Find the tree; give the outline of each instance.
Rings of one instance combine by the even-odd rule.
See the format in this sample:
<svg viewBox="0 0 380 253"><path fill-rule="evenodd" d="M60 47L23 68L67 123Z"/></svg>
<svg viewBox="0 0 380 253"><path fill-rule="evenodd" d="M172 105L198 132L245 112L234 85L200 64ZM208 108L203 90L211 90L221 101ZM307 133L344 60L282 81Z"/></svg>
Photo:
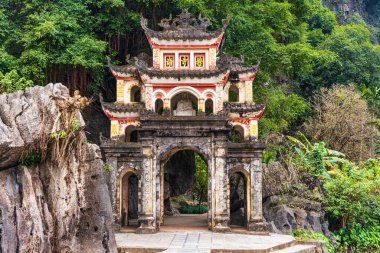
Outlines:
<svg viewBox="0 0 380 253"><path fill-rule="evenodd" d="M287 129L299 120L301 120L305 116L309 109L309 105L303 98L298 95L294 93L289 94L285 94L283 86L276 88L266 88L266 91L259 95L262 97L267 97L267 105L263 116L259 122L259 133L261 137L265 137L270 133L276 133L284 131Z"/></svg>
<svg viewBox="0 0 380 253"><path fill-rule="evenodd" d="M195 160L196 172L195 174L196 180L195 184L192 190L192 194L198 202L199 207L203 202L207 201L207 194L208 178L208 174L207 165L206 163L200 155L194 152L195 156Z"/></svg>
<svg viewBox="0 0 380 253"><path fill-rule="evenodd" d="M356 160L362 160L370 156L369 147L369 142L372 136L380 134L370 125L371 116L366 102L355 89L354 86L347 86L337 85L329 89L323 88L320 92L315 94L313 98L313 115L304 125L307 133L311 136L313 141L324 141L330 148L344 153L350 158Z"/></svg>
<svg viewBox="0 0 380 253"><path fill-rule="evenodd" d="M33 82L22 77L18 74L16 70L12 70L4 75L0 72L0 93L9 93L14 92L18 90L22 90L28 87L32 87L33 86Z"/></svg>

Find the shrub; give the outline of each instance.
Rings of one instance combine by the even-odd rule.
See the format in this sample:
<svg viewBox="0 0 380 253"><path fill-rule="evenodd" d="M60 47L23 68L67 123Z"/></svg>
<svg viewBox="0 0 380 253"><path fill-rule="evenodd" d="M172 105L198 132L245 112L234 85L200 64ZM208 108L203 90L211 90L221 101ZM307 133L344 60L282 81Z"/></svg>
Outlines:
<svg viewBox="0 0 380 253"><path fill-rule="evenodd" d="M103 168L105 170L103 171L109 172L113 169L112 168L109 164L105 164Z"/></svg>
<svg viewBox="0 0 380 253"><path fill-rule="evenodd" d="M179 212L183 214L202 214L208 212L208 207L204 205L189 205L187 206L182 206L179 208Z"/></svg>
<svg viewBox="0 0 380 253"><path fill-rule="evenodd" d="M336 238L337 238L338 246L340 250L345 250L349 248L357 252L361 251L364 252L376 252L375 249L380 249L380 227L379 225L364 227L360 224L357 224L350 228L347 227L339 230L333 233Z"/></svg>
<svg viewBox="0 0 380 253"><path fill-rule="evenodd" d="M20 160L21 165L27 166L31 166L40 162L41 158L41 157L40 153L36 152L37 151L33 151L28 154L24 156L21 157Z"/></svg>
<svg viewBox="0 0 380 253"><path fill-rule="evenodd" d="M293 231L293 235L297 240L304 241L313 240L317 240L325 242L329 253L333 253L334 251L334 247L330 240L324 235L320 232L311 231L301 230L295 230Z"/></svg>

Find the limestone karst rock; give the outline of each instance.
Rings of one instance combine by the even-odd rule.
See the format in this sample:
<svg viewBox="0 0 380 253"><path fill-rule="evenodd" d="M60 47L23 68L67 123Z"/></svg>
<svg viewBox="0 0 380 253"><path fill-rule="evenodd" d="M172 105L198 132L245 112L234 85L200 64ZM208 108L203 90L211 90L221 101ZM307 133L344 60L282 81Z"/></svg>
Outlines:
<svg viewBox="0 0 380 253"><path fill-rule="evenodd" d="M285 168L285 166L279 162L271 162L273 163L263 165L263 214L267 222L269 223L271 231L275 233L291 233L297 229L312 230L322 232L327 236L329 236L328 224L325 218L320 201L316 201L307 196L307 191L295 190L303 185L294 167Z"/></svg>
<svg viewBox="0 0 380 253"><path fill-rule="evenodd" d="M66 87L60 84L50 84L44 87L36 87L10 94L0 95L0 237L0 252L12 253L21 252L116 252L116 246L112 223L112 209L107 186L103 175L104 171L99 147L93 144L83 143L81 147L85 152L80 157L75 150L59 166L48 158L46 160L33 165L25 166L19 164L20 156L40 139L41 133L49 134L54 124L55 116L59 113L53 97L69 98L69 93ZM77 120L83 124L80 113ZM41 132L41 122L44 126Z"/></svg>

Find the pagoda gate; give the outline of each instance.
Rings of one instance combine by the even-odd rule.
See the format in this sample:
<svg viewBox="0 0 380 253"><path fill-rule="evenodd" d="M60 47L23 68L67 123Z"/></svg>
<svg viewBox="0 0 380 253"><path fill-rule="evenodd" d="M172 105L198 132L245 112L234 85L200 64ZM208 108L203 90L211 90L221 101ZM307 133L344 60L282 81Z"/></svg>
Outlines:
<svg viewBox="0 0 380 253"><path fill-rule="evenodd" d="M102 107L111 123L111 140L102 142L102 150L105 155L107 166L112 167L108 179L116 224L122 224L130 209L128 205L134 204L128 199L128 182L137 184L137 202L138 233L153 233L159 230L164 218L164 165L173 154L180 150L191 150L198 153L206 162L208 167L208 226L212 231L223 232L230 231L230 215L229 176L238 172L246 178L246 226L248 230L262 232L266 230L263 220L262 209L262 170L261 161L264 144L258 140L258 121L264 111L265 105L253 103L253 88L252 83L258 71L258 65L244 67L242 59L225 56L218 57L228 20L224 20L220 29L213 31L206 30L211 24L208 18L201 17L195 18L185 9L181 14L174 18L164 19L158 24L162 28L159 32L148 28L146 19L141 16L141 23L152 50L152 58L141 55L128 60L128 65L116 66L109 63L109 68L116 80L117 89L117 102L106 102L101 99ZM129 179L134 175L135 181ZM233 136L234 142L230 141Z"/></svg>

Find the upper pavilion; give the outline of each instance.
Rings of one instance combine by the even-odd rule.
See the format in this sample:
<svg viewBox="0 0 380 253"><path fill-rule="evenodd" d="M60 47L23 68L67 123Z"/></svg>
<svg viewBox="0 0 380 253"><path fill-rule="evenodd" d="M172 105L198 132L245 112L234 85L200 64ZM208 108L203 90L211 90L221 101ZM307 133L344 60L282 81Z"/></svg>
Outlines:
<svg viewBox="0 0 380 253"><path fill-rule="evenodd" d="M162 28L159 32L148 28L148 20L141 16L141 25L144 30L152 51L152 58L148 59L140 55L128 60L127 65L121 66L112 65L109 60L109 68L117 82L117 101L112 103L102 101L102 108L111 121L111 139L123 139L128 142L136 140L135 128L140 126L140 115L143 110L153 112L164 117L206 117L212 115L228 114L228 122L240 135L241 141L255 139L258 134L258 121L266 106L253 103L253 87L252 83L259 69L259 65L245 66L242 58L238 58L226 56L220 57L219 54L222 44L223 37L228 24L228 19L224 20L220 29L213 31L207 30L211 24L210 20L200 15L197 19L186 10L174 18L162 19L158 25Z"/></svg>

